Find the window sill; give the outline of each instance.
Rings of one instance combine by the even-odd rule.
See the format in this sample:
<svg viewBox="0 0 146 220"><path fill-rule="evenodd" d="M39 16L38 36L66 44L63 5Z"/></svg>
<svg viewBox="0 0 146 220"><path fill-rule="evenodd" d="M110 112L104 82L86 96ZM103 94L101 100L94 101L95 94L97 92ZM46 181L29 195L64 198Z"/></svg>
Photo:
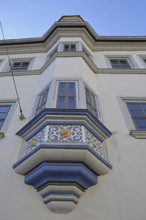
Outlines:
<svg viewBox="0 0 146 220"><path fill-rule="evenodd" d="M136 138L137 139L146 139L146 131L135 130L131 130L130 135Z"/></svg>
<svg viewBox="0 0 146 220"><path fill-rule="evenodd" d="M5 136L6 135L2 132L0 132L0 139L4 138Z"/></svg>

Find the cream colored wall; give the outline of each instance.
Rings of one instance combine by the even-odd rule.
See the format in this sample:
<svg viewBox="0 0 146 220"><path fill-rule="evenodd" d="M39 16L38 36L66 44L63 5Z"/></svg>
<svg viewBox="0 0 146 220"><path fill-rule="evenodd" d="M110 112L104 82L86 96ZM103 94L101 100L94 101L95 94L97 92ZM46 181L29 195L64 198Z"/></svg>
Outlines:
<svg viewBox="0 0 146 220"><path fill-rule="evenodd" d="M132 58L133 58L136 65L135 69L136 68L145 68L141 59L141 56L146 56L146 52L144 51L98 51L100 52L95 52L93 53L93 57L94 61L98 68L107 68L109 66L106 58L108 56L112 56L110 57L115 56L132 56Z"/></svg>
<svg viewBox="0 0 146 220"><path fill-rule="evenodd" d="M129 131L127 127L117 99L118 96L138 97L145 96L146 92L146 79L145 75L118 75L94 74L82 58L57 58L44 72L42 75L30 76L16 76L15 78L23 111L26 118L23 122L18 119L19 112L18 105L8 129L6 133L6 137L0 140L0 159L1 163L0 170L1 177L0 186L0 219L5 220L34 220L49 220L72 220L76 219L93 220L138 220L136 219L144 220L146 217L145 211L146 207L146 198L145 187L146 183L145 170L146 164L145 160L146 148L146 141L136 139L129 135ZM113 132L112 137L107 140L107 148L109 159L113 167L109 174L99 177L99 183L95 186L87 190L74 211L66 215L58 215L54 214L44 205L40 196L31 186L24 184L24 177L15 173L11 166L17 161L21 146L21 139L14 134L29 121L37 94L54 78L58 78L62 77L67 78L82 78L89 87L99 96L100 106L104 124ZM0 82L0 100L16 98L13 83L11 77L1 77ZM105 54L112 54L112 52L97 52L94 57L98 66L106 67L104 57ZM46 54L40 54L36 59L34 66L37 69L43 64ZM132 52L133 55L138 63L137 52Z"/></svg>

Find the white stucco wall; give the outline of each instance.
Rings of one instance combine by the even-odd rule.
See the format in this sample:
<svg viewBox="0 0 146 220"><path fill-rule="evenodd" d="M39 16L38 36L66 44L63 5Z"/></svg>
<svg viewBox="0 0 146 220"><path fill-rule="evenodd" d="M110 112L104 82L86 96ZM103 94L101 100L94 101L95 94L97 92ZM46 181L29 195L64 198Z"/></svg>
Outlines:
<svg viewBox="0 0 146 220"><path fill-rule="evenodd" d="M0 219L5 220L29 220L41 220L71 220L75 219L84 220L135 220L139 219L144 220L146 217L145 211L146 207L146 198L145 187L146 183L145 170L146 164L145 160L146 148L146 140L136 139L129 135L129 131L127 126L120 106L118 101L118 97L144 97L146 93L146 79L145 75L123 74L95 74L89 67L81 57L75 58L67 57L63 58L57 58L41 75L31 75L15 76L16 83L23 111L26 118L23 122L18 119L19 111L18 104L5 134L6 137L0 140L0 159L1 163L0 170L1 177L0 186ZM12 166L17 160L21 148L22 140L14 134L27 123L31 117L36 97L53 79L59 79L63 77L65 79L82 79L93 91L99 97L99 101L103 122L113 134L106 142L109 160L113 167L111 171L106 176L100 176L98 184L88 189L80 200L75 210L67 215L58 215L53 213L44 205L40 196L34 188L24 184L24 177L15 173ZM7 100L16 99L16 96L12 79L11 77L0 77L0 101ZM112 50L107 52L94 52L94 60L98 67L103 68L107 67L104 55L113 54ZM33 69L39 69L45 63L46 53L44 54L29 54L29 57L36 57L34 64ZM131 52L113 52L117 55L124 54L133 56L139 68L143 68L137 54L144 54L144 52ZM63 40L73 40L69 38ZM27 55L22 55L20 57L24 57Z"/></svg>

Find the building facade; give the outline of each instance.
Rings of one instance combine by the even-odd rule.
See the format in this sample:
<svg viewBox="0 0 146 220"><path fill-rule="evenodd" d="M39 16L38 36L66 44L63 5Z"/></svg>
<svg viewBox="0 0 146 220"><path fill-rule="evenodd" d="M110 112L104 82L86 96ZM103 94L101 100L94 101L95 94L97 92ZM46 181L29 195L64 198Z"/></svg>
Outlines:
<svg viewBox="0 0 146 220"><path fill-rule="evenodd" d="M0 188L1 201L0 216L1 220L38 220L42 219L63 220L84 219L97 220L146 220L146 194L145 190L146 180L145 170L146 164L145 156L146 150L146 37L120 37L98 36L89 24L79 16L62 16L59 21L55 22L42 38L8 40L0 42L0 159L1 163L0 170L1 175Z"/></svg>

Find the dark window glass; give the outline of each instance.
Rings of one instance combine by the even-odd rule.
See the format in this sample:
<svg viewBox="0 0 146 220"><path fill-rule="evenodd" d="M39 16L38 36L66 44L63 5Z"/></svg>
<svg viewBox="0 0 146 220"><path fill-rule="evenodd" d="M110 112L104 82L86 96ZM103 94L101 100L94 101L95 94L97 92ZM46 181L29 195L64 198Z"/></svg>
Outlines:
<svg viewBox="0 0 146 220"><path fill-rule="evenodd" d="M127 105L128 109L133 121L136 128L136 129L141 130L146 130L146 104L144 103L140 103L141 102L137 103L127 103Z"/></svg>
<svg viewBox="0 0 146 220"><path fill-rule="evenodd" d="M111 65L113 69L131 69L131 67L127 59L110 59Z"/></svg>
<svg viewBox="0 0 146 220"><path fill-rule="evenodd" d="M96 98L94 94L86 87L85 89L86 95L86 101L87 109L93 113L91 114L94 114L97 118L98 116L98 115L96 103Z"/></svg>
<svg viewBox="0 0 146 220"><path fill-rule="evenodd" d="M10 71L16 72L19 71L27 71L28 67L30 62L28 61L24 62L13 62L11 66Z"/></svg>
<svg viewBox="0 0 146 220"><path fill-rule="evenodd" d="M64 52L69 52L76 51L76 44L64 44L64 50L63 48Z"/></svg>
<svg viewBox="0 0 146 220"><path fill-rule="evenodd" d="M0 129L1 129L3 125L5 120L6 120L6 118L10 110L11 106L12 105L0 105Z"/></svg>
<svg viewBox="0 0 146 220"><path fill-rule="evenodd" d="M68 109L68 108L72 109L76 108L76 95L75 82L59 82L58 92L57 103L57 108L64 108Z"/></svg>
<svg viewBox="0 0 146 220"><path fill-rule="evenodd" d="M49 90L49 88L45 89L47 90L43 90L45 91L41 93L38 98L38 101L35 114L36 115L42 111L46 106L47 99Z"/></svg>

